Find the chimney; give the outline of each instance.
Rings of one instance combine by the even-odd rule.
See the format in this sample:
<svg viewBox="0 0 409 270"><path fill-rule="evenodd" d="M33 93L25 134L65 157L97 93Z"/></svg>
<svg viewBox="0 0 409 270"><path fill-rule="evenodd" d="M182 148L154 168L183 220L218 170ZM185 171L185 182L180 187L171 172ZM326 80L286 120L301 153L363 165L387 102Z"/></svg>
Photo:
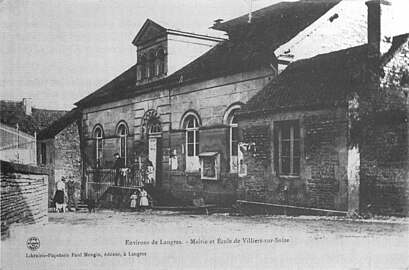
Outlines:
<svg viewBox="0 0 409 270"><path fill-rule="evenodd" d="M30 98L23 98L23 108L26 114L27 115L31 115L32 113L32 99Z"/></svg>
<svg viewBox="0 0 409 270"><path fill-rule="evenodd" d="M365 2L368 7L368 35L369 57L378 59L387 52L390 48L392 44L393 34L392 35L393 25L393 20L392 5L391 1L383 0L372 0Z"/></svg>

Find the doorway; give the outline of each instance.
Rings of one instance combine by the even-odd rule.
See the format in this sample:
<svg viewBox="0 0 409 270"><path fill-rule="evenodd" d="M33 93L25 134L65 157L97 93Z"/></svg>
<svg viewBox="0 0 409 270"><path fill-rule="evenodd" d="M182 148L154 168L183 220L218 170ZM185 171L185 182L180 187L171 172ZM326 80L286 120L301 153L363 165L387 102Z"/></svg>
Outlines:
<svg viewBox="0 0 409 270"><path fill-rule="evenodd" d="M152 182L153 186L157 188L161 186L162 166L163 147L162 146L162 131L160 122L156 118L151 124L149 129L148 140L148 157L151 162L153 167L153 171L149 172L153 179Z"/></svg>

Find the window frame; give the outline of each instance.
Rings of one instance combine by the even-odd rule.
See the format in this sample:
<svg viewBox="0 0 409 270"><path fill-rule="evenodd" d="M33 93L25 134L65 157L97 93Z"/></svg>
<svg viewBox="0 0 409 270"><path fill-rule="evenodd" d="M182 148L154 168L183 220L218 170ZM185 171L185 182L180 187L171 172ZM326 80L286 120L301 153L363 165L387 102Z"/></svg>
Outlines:
<svg viewBox="0 0 409 270"><path fill-rule="evenodd" d="M146 78L149 79L153 78L155 75L155 61L156 57L154 52L152 51L150 52L149 52L146 63Z"/></svg>
<svg viewBox="0 0 409 270"><path fill-rule="evenodd" d="M233 123L240 109L238 108L233 110L232 110L230 114L229 127L229 147L230 167L230 172L236 173L238 172L239 160L239 152L238 154L239 148L238 149L239 143L239 137L238 139L239 130L238 123ZM233 137L233 132L236 131L236 139L234 142ZM237 167L236 169L234 163L235 159L237 162ZM233 154L235 148L236 150L236 155ZM234 143L236 144L234 147Z"/></svg>
<svg viewBox="0 0 409 270"><path fill-rule="evenodd" d="M274 123L277 130L276 134L277 138L276 149L277 153L276 156L277 160L276 164L279 175L285 177L300 177L301 171L301 126L299 120L288 120L286 121L278 121ZM283 148L284 142L289 142L289 155L283 155ZM284 173L283 162L284 158L289 159L289 171ZM283 131L284 127L289 128L289 138L283 138ZM298 155L294 154L295 145L298 144ZM298 173L293 169L296 167L297 158L298 160ZM297 128L298 130L298 137L294 135Z"/></svg>
<svg viewBox="0 0 409 270"><path fill-rule="evenodd" d="M96 147L95 151L96 155L96 162L97 166L101 166L102 161L103 157L103 130L101 126L96 126L94 129L94 138L96 142ZM99 130L99 134L97 134L98 132Z"/></svg>
<svg viewBox="0 0 409 270"><path fill-rule="evenodd" d="M186 167L186 171L198 171L200 168L199 157L200 135L199 136L200 123L199 118L194 114L187 114L184 120L185 140L185 149ZM189 135L193 133L193 142L189 142ZM190 155L189 147L193 147L192 151L194 155ZM193 127L189 127L191 121L193 121ZM193 164L190 168L189 164Z"/></svg>
<svg viewBox="0 0 409 270"><path fill-rule="evenodd" d="M127 138L129 134L129 132L127 124L124 122L122 122L118 125L117 130L117 134L119 138L119 154L121 158L124 158L124 164L127 164ZM122 148L124 145L124 149Z"/></svg>
<svg viewBox="0 0 409 270"><path fill-rule="evenodd" d="M165 63L164 65L165 59L165 52L163 48L159 48L157 51L156 55L155 66L155 76L159 76L165 74Z"/></svg>
<svg viewBox="0 0 409 270"><path fill-rule="evenodd" d="M140 81L144 81L142 80L146 79L146 69L147 57L145 55L141 55L139 59L137 67L140 69L137 72L139 73L139 77L138 80Z"/></svg>

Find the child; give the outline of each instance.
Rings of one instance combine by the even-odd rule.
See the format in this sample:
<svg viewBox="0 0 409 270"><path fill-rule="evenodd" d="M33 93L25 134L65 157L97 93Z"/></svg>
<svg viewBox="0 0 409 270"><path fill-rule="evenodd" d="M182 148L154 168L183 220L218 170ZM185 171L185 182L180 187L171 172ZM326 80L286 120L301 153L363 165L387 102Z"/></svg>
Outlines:
<svg viewBox="0 0 409 270"><path fill-rule="evenodd" d="M149 196L146 190L145 191L145 187L143 187L141 188L140 197L140 203L141 211L144 212L149 205L148 196L149 198Z"/></svg>
<svg viewBox="0 0 409 270"><path fill-rule="evenodd" d="M130 200L131 200L131 204L130 206L132 211L135 211L136 210L138 195L138 191L136 191L131 195Z"/></svg>

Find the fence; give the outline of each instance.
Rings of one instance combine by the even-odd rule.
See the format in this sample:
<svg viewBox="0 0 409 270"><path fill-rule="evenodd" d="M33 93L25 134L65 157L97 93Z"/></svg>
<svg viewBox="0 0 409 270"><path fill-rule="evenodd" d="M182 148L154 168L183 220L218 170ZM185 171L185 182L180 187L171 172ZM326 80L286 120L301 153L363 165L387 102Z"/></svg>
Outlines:
<svg viewBox="0 0 409 270"><path fill-rule="evenodd" d="M18 124L16 128L9 127L4 125L0 125L0 158L3 160L21 164L33 165L37 165L36 140L36 136L32 136L24 133L19 130Z"/></svg>
<svg viewBox="0 0 409 270"><path fill-rule="evenodd" d="M86 197L87 199L91 198L98 201L104 193L110 186L114 186L115 184L116 173L115 170L105 169L95 169L91 170L87 170L86 174L87 178L86 187ZM122 187L140 187L142 184L142 179L141 170L129 168L125 168L120 170L120 175L118 179L118 185Z"/></svg>

